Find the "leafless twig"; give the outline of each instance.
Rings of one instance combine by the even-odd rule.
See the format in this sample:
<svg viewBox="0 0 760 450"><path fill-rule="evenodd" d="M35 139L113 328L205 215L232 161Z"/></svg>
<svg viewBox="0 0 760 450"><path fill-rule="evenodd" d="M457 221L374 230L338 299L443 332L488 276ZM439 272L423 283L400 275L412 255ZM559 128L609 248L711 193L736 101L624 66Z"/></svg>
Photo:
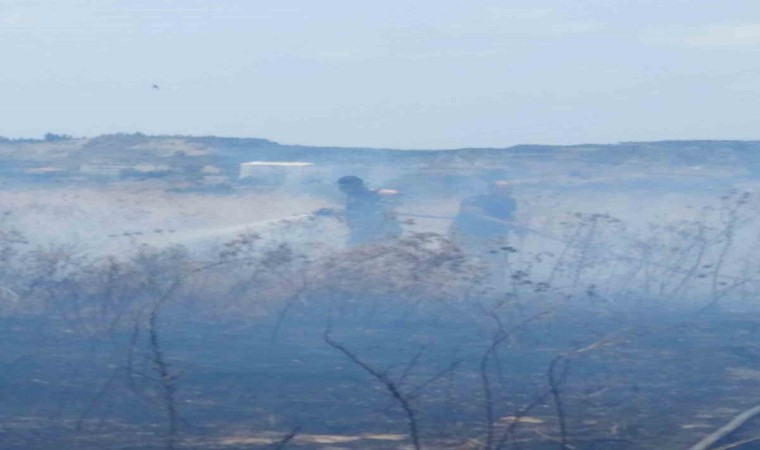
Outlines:
<svg viewBox="0 0 760 450"><path fill-rule="evenodd" d="M289 432L278 441L271 446L270 450L281 450L285 448L289 442L290 442L297 436L299 431L298 426Z"/></svg>
<svg viewBox="0 0 760 450"><path fill-rule="evenodd" d="M332 339L329 328L325 331L324 339L327 344L344 354L348 359L368 373L385 387L386 389L402 408L406 416L408 424L410 436L415 450L421 450L417 420L415 412L411 405L409 397L401 392L397 383L389 377L387 373L378 370L370 366L342 344Z"/></svg>

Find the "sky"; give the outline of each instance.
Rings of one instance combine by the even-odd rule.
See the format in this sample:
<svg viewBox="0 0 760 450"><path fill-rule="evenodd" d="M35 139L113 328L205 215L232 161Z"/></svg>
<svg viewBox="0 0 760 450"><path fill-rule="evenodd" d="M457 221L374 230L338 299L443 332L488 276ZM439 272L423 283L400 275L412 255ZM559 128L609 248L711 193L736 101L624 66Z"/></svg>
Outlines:
<svg viewBox="0 0 760 450"><path fill-rule="evenodd" d="M121 132L259 137L290 144L426 149L474 147L504 147L519 144L567 144L684 139L760 139L760 3L756 0L414 0L357 1L353 0L0 0L0 137L38 137L47 132L84 136Z"/></svg>

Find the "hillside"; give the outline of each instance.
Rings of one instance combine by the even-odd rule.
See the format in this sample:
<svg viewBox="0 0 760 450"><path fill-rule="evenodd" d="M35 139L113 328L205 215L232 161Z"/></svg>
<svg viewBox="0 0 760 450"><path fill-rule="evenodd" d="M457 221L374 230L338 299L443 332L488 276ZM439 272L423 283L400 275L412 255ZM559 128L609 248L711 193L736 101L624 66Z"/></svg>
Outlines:
<svg viewBox="0 0 760 450"><path fill-rule="evenodd" d="M402 184L404 176L410 173L433 182L442 176L453 182L464 176L522 179L527 182L536 177L570 183L602 181L613 175L616 180L665 177L708 178L753 177L760 173L760 141L679 141L641 142L601 145L548 146L526 145L497 149L408 150L318 147L286 145L263 139L175 136L148 136L140 134L118 134L79 139L17 140L0 139L0 179L5 187L27 182L94 182L143 179L159 179L175 188L206 188L219 185L234 186L239 184L240 164L249 161L311 162L324 177L350 172L387 182L393 179Z"/></svg>

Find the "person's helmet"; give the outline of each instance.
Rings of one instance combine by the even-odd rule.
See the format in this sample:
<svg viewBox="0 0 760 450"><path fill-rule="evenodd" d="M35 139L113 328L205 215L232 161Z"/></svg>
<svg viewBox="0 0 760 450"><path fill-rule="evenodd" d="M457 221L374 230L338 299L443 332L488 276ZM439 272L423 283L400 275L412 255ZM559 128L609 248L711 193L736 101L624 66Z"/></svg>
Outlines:
<svg viewBox="0 0 760 450"><path fill-rule="evenodd" d="M351 176L345 176L341 177L338 181L338 185L341 186L362 186L364 183L362 179L356 176L349 175Z"/></svg>
<svg viewBox="0 0 760 450"><path fill-rule="evenodd" d="M338 181L338 185L341 191L346 192L350 191L354 191L363 187L364 187L364 183L362 179L356 176L343 176Z"/></svg>

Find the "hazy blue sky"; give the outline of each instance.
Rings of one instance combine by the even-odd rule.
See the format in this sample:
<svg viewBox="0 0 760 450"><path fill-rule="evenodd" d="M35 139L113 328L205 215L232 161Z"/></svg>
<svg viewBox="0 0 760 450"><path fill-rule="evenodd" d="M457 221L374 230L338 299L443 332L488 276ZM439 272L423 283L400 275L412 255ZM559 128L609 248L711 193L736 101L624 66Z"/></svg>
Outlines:
<svg viewBox="0 0 760 450"><path fill-rule="evenodd" d="M0 0L0 136L38 136L48 131L84 136L123 131L157 134L205 134L264 137L286 143L414 148L494 147L525 143L568 143L674 139L760 139L760 0L533 0L527 1L441 0L267 0Z"/></svg>

